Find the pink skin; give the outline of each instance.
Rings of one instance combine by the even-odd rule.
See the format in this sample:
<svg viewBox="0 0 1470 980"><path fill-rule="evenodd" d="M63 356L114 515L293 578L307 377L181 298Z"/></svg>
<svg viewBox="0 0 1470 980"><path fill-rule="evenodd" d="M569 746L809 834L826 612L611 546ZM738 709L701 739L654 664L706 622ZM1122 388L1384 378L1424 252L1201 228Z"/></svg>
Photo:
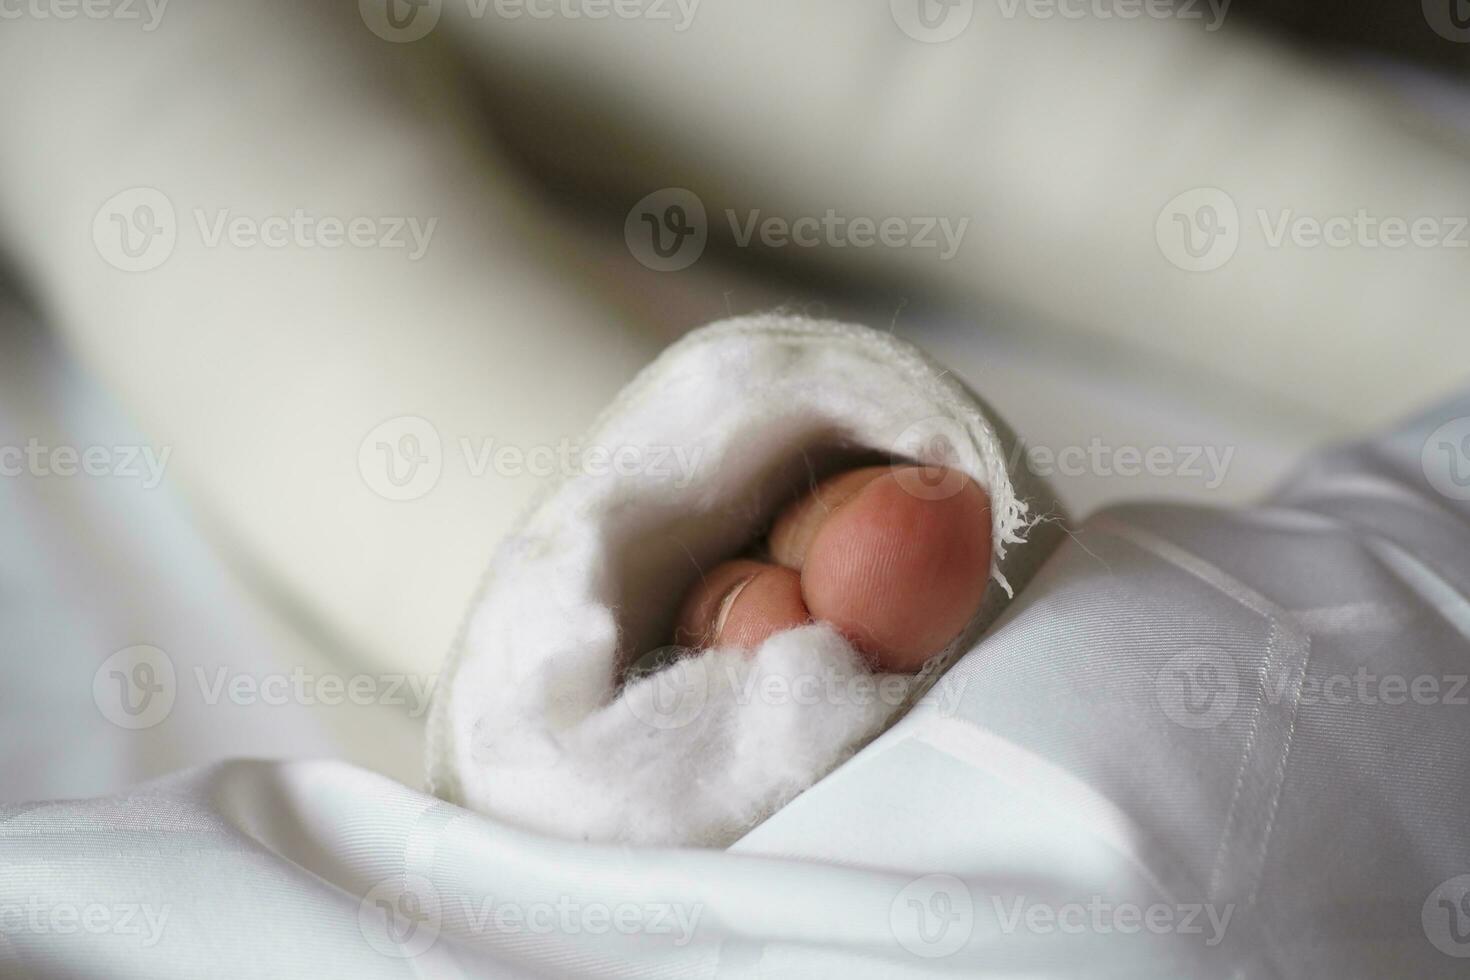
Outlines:
<svg viewBox="0 0 1470 980"><path fill-rule="evenodd" d="M988 497L979 486L955 473L934 468L874 466L848 471L829 478L781 512L767 540L772 563L740 559L718 564L687 596L679 616L675 642L697 646L730 645L753 648L774 633L820 619L837 627L881 672L913 672L945 647L979 609L990 574L991 533Z"/></svg>

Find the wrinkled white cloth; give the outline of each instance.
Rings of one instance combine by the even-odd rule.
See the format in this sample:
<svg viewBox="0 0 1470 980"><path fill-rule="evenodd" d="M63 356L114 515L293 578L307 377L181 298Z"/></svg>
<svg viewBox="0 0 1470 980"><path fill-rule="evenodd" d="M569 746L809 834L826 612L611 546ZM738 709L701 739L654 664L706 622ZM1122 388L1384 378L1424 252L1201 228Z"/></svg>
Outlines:
<svg viewBox="0 0 1470 980"><path fill-rule="evenodd" d="M231 762L186 772L105 798L0 807L0 969L17 976L226 977L653 976L1461 977L1470 951L1470 772L1466 679L1470 639L1470 396L1374 441L1311 459L1269 501L1249 510L1137 505L1104 511L1077 527L980 640L889 730L725 850L580 843L530 833L337 761Z"/></svg>

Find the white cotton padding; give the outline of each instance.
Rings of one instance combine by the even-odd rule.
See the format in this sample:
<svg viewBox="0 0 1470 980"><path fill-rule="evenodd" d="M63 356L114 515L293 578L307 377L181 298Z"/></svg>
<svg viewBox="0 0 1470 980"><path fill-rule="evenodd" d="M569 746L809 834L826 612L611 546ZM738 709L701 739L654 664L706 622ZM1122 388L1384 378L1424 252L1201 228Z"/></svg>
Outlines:
<svg viewBox="0 0 1470 980"><path fill-rule="evenodd" d="M580 467L549 490L516 533L502 543L438 685L429 725L429 788L445 798L522 827L568 838L646 844L727 845L816 781L888 726L980 633L1039 562L1061 529L1054 503L1023 471L1007 472L1010 436L963 385L911 346L889 335L858 326L773 315L726 320L694 332L667 350L624 390L580 446ZM627 672L665 642L680 600L703 570L744 550L797 488L851 461L874 456L959 468L986 488L993 507L993 582L981 611L950 648L917 675L875 675L838 632L820 623L774 636L755 650L661 651L674 661L654 673Z"/></svg>

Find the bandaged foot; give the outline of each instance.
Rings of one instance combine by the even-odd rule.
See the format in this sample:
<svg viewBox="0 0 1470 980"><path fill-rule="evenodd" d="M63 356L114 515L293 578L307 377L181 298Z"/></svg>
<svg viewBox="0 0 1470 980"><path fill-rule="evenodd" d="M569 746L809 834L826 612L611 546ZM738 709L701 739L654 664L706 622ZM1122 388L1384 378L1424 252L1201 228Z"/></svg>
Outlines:
<svg viewBox="0 0 1470 980"><path fill-rule="evenodd" d="M512 825L579 840L718 846L730 844L869 743L929 692L952 662L968 653L1061 534L1055 503L1023 467L1011 467L1012 438L990 411L950 373L890 334L849 325L769 315L725 322L690 334L647 367L595 423L586 443L632 465L575 474L549 491L499 550L438 685L428 731L432 791Z"/></svg>
<svg viewBox="0 0 1470 980"><path fill-rule="evenodd" d="M849 470L825 480L780 512L765 543L764 560L732 559L712 568L688 594L679 615L675 642L699 648L730 646L753 649L778 632L802 626L814 620L832 624L879 672L910 673L946 648L978 611L990 576L991 534L989 504L983 489L962 473L937 467L871 466Z"/></svg>

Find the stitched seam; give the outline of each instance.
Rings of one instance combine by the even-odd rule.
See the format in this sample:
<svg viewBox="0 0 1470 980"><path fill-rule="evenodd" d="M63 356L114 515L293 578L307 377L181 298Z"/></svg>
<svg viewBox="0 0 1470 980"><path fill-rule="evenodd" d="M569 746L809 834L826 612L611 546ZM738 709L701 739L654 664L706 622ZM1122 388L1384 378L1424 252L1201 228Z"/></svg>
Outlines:
<svg viewBox="0 0 1470 980"><path fill-rule="evenodd" d="M1251 765L1268 701L1270 676L1268 672L1279 651L1281 637L1299 638L1303 648L1294 672L1302 679L1310 656L1310 637L1296 627L1289 613L1264 596L1188 550L1155 533L1110 516L1094 522L1093 528L1114 535L1190 574L1268 621L1269 629L1265 660L1257 676L1262 689L1253 710L1250 730L1242 750L1241 761L1210 877L1209 892L1212 900L1220 896L1238 819L1239 799L1244 795L1246 774L1261 767ZM1256 861L1247 871L1246 902L1255 896L1274 825L1274 815L1283 784L1301 695L1300 679L1282 710L1284 725L1281 750L1271 771L1272 777L1262 814L1264 818Z"/></svg>
<svg viewBox="0 0 1470 980"><path fill-rule="evenodd" d="M1304 636L1305 650L1301 658L1288 721L1283 740L1283 746L1273 778L1273 788L1263 829L1261 844L1251 876L1251 887L1246 900L1247 904L1254 904L1258 893L1281 796L1283 792L1286 767L1293 742L1304 681L1311 655L1310 636Z"/></svg>
<svg viewBox="0 0 1470 980"><path fill-rule="evenodd" d="M1249 770L1261 722L1268 681L1267 669L1274 657L1278 634L1274 617L1269 620L1269 627L1265 657L1258 672L1261 694L1253 708L1249 732L1242 750L1230 801L1228 805L1209 880L1209 893L1212 899L1218 897L1223 884L1224 865L1235 831L1238 804L1242 794L1246 775Z"/></svg>

